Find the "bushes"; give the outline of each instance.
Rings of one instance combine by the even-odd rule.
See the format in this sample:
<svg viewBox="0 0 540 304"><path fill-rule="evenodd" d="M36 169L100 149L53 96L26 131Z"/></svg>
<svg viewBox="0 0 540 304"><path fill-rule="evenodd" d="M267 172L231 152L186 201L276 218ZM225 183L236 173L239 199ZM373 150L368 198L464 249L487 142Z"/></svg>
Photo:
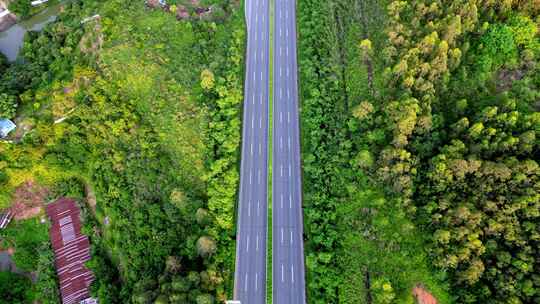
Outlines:
<svg viewBox="0 0 540 304"><path fill-rule="evenodd" d="M38 259L36 258L39 254L42 247L47 245L49 241L48 229L47 225L40 223L39 219L34 218L22 221L15 221L11 223L8 229L0 231L0 235L3 239L3 247L8 247L13 246L15 250L13 257L13 260L19 269L30 272L36 270L38 265Z"/></svg>
<svg viewBox="0 0 540 304"><path fill-rule="evenodd" d="M28 17L30 14L31 8L31 0L17 0L13 1L10 1L9 7L8 7L11 12L12 12L20 18L24 19Z"/></svg>
<svg viewBox="0 0 540 304"><path fill-rule="evenodd" d="M31 280L21 275L2 271L0 274L0 296L1 294L0 303L3 304L23 304L30 303L33 298L31 292Z"/></svg>
<svg viewBox="0 0 540 304"><path fill-rule="evenodd" d="M54 263L54 255L50 243L45 243L40 246L37 267L37 280L33 288L36 295L36 299L39 299L42 304L60 304L60 299L58 279Z"/></svg>
<svg viewBox="0 0 540 304"><path fill-rule="evenodd" d="M11 118L15 115L18 104L15 96L6 94L7 93L0 93L0 118L6 118L10 119Z"/></svg>
<svg viewBox="0 0 540 304"><path fill-rule="evenodd" d="M514 39L514 35L511 28L509 26L502 24L498 24L489 26L488 30L482 37L480 41L479 58L478 63L480 71L485 73L490 72L499 68L504 64L511 64L517 60L517 45Z"/></svg>

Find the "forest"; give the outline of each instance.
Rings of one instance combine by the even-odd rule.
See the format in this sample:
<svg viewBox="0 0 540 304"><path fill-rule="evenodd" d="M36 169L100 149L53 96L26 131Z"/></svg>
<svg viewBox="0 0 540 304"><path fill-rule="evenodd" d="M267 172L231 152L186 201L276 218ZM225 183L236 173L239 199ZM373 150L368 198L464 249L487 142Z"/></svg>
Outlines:
<svg viewBox="0 0 540 304"><path fill-rule="evenodd" d="M0 62L0 116L13 119L19 127L10 137L12 144L0 144L1 185L0 208L9 206L12 193L25 181L32 180L48 189L48 199L66 196L77 198L84 215L84 232L91 237L92 259L88 265L96 276L91 292L103 303L189 303L207 304L221 302L231 295L234 257L234 212L238 179L238 148L240 141L240 106L242 99L244 36L242 8L237 1L169 1L165 7L142 1L85 1L74 0L65 3L57 21L48 25L41 33L28 33L19 58L14 63ZM27 281L20 281L24 291L16 297L34 297ZM99 13L100 18L81 24L81 19ZM204 15L197 14L199 7L213 7ZM55 270L51 264L39 274ZM53 296L51 301L42 303L58 303L59 299ZM13 239L14 245L23 242Z"/></svg>
<svg viewBox="0 0 540 304"><path fill-rule="evenodd" d="M300 0L299 5L299 52L302 110L306 242L308 297L315 303L411 303L413 287L420 286L434 295L440 303L536 303L540 301L540 224L539 176L540 86L539 70L540 41L538 33L540 6L533 1L364 1L344 0L336 1Z"/></svg>

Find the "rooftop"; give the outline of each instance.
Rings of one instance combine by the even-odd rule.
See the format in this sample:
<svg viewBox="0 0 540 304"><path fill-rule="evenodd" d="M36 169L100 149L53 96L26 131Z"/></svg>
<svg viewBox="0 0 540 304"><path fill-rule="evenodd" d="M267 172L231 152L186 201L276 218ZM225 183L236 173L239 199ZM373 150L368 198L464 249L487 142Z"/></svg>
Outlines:
<svg viewBox="0 0 540 304"><path fill-rule="evenodd" d="M0 119L0 138L2 138L6 137L9 133L10 132L16 128L16 125L11 120L7 119Z"/></svg>
<svg viewBox="0 0 540 304"><path fill-rule="evenodd" d="M89 286L94 279L93 274L83 264L90 259L89 240L87 236L81 234L81 229L80 210L73 199L62 198L47 206L46 211L51 220L50 238L55 256L55 264L59 280L61 296L63 304L78 304L90 298Z"/></svg>

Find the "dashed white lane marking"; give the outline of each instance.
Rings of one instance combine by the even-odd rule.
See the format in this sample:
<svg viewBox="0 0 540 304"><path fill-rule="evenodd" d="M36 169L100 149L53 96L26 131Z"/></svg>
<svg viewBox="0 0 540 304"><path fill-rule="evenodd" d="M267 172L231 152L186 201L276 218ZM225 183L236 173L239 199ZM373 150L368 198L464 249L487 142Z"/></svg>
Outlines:
<svg viewBox="0 0 540 304"><path fill-rule="evenodd" d="M260 103L262 106L263 99L263 95L261 91L260 96Z"/></svg>
<svg viewBox="0 0 540 304"><path fill-rule="evenodd" d="M279 74L281 78L282 76L282 67L279 68Z"/></svg>
<svg viewBox="0 0 540 304"><path fill-rule="evenodd" d="M282 123L283 118L282 115L283 117L282 112L280 112L280 117L279 115L280 119L280 123Z"/></svg>
<svg viewBox="0 0 540 304"><path fill-rule="evenodd" d="M281 87L280 90L280 99L283 99L283 91Z"/></svg>
<svg viewBox="0 0 540 304"><path fill-rule="evenodd" d="M288 77L289 77L290 71L288 67L287 69L287 74L286 72L287 76Z"/></svg>
<svg viewBox="0 0 540 304"><path fill-rule="evenodd" d="M290 36L289 35L289 32L287 27L286 29L286 37Z"/></svg>
<svg viewBox="0 0 540 304"><path fill-rule="evenodd" d="M284 231L282 227L281 229L281 242L283 245L284 241Z"/></svg>
<svg viewBox="0 0 540 304"><path fill-rule="evenodd" d="M280 165L280 177L283 177L283 165Z"/></svg>
<svg viewBox="0 0 540 304"><path fill-rule="evenodd" d="M258 289L258 273L255 273L255 291L259 290Z"/></svg>
<svg viewBox="0 0 540 304"><path fill-rule="evenodd" d="M279 32L279 36L282 37L282 29L280 28Z"/></svg>
<svg viewBox="0 0 540 304"><path fill-rule="evenodd" d="M289 165L289 177L291 177L291 172L292 174L291 170L292 171L291 165Z"/></svg>
<svg viewBox="0 0 540 304"><path fill-rule="evenodd" d="M288 148L290 151L291 147L291 140L289 136L288 138Z"/></svg>
<svg viewBox="0 0 540 304"><path fill-rule="evenodd" d="M259 251L259 236L257 233L256 240L256 251ZM291 232L291 237L292 235L292 230Z"/></svg>
<svg viewBox="0 0 540 304"><path fill-rule="evenodd" d="M283 139L280 135L280 141L279 139L280 145L280 150L284 149L283 148Z"/></svg>
<svg viewBox="0 0 540 304"><path fill-rule="evenodd" d="M287 112L287 120L289 124L290 122L290 112Z"/></svg>
<svg viewBox="0 0 540 304"><path fill-rule="evenodd" d="M261 116L259 123L259 128L262 128L262 118Z"/></svg>
<svg viewBox="0 0 540 304"><path fill-rule="evenodd" d="M254 106L255 100L255 95L253 95L252 98L252 103Z"/></svg>
<svg viewBox="0 0 540 304"><path fill-rule="evenodd" d="M261 70L260 77L261 82L263 79L263 73Z"/></svg>
<svg viewBox="0 0 540 304"><path fill-rule="evenodd" d="M251 126L252 130L254 127L254 117L252 117L252 120L251 123L252 121Z"/></svg>
<svg viewBox="0 0 540 304"><path fill-rule="evenodd" d="M282 274L281 277L281 281L284 282L284 266L285 265L281 264L281 271L282 269L281 274Z"/></svg>
<svg viewBox="0 0 540 304"><path fill-rule="evenodd" d="M287 92L287 96L289 100L290 98L290 91L288 88Z"/></svg>
<svg viewBox="0 0 540 304"><path fill-rule="evenodd" d="M289 208L292 209L292 195L289 195Z"/></svg>
<svg viewBox="0 0 540 304"><path fill-rule="evenodd" d="M249 179L249 183L251 186L252 182L252 173L250 170Z"/></svg>
<svg viewBox="0 0 540 304"><path fill-rule="evenodd" d="M294 285L294 266L295 265L291 264L291 280Z"/></svg>
<svg viewBox="0 0 540 304"><path fill-rule="evenodd" d="M262 153L262 146L260 142L259 144L259 155L263 154Z"/></svg>
<svg viewBox="0 0 540 304"><path fill-rule="evenodd" d="M258 174L258 183L260 186L261 182L261 172L259 169Z"/></svg>
<svg viewBox="0 0 540 304"><path fill-rule="evenodd" d="M254 70L253 75L253 82L255 82L255 74L256 74Z"/></svg>
<svg viewBox="0 0 540 304"><path fill-rule="evenodd" d="M287 46L286 51L286 55L288 58L289 54L289 49Z"/></svg>
<svg viewBox="0 0 540 304"><path fill-rule="evenodd" d="M260 199L257 203L257 216L260 216Z"/></svg>
<svg viewBox="0 0 540 304"><path fill-rule="evenodd" d="M248 234L247 239L246 248L246 252L249 252L249 248L250 238Z"/></svg>
<svg viewBox="0 0 540 304"><path fill-rule="evenodd" d="M283 210L283 200L284 202L283 198L283 194L281 194L281 207Z"/></svg>
<svg viewBox="0 0 540 304"><path fill-rule="evenodd" d="M251 217L251 202L252 201L248 202L248 217Z"/></svg>
<svg viewBox="0 0 540 304"><path fill-rule="evenodd" d="M253 156L253 145L251 142L250 147L250 155Z"/></svg>
<svg viewBox="0 0 540 304"><path fill-rule="evenodd" d="M291 229L290 234L290 243L292 246L293 242L293 233Z"/></svg>
<svg viewBox="0 0 540 304"><path fill-rule="evenodd" d="M248 288L248 272L247 274L246 272L245 277L244 292L247 292Z"/></svg>

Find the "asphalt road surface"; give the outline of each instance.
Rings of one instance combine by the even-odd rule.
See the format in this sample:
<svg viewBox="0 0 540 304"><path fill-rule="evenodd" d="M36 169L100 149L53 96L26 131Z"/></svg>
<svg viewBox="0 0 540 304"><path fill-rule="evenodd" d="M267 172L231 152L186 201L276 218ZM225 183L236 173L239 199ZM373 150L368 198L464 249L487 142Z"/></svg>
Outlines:
<svg viewBox="0 0 540 304"><path fill-rule="evenodd" d="M273 51L274 56L273 127L273 139L272 198L273 244L272 248L273 280L273 304L302 304L306 303L305 294L305 281L303 239L303 228L301 174L299 130L299 109L298 98L296 44L296 0L275 0L274 45Z"/></svg>
<svg viewBox="0 0 540 304"><path fill-rule="evenodd" d="M268 170L269 86L269 0L247 0L245 6L247 29L247 42L244 102L240 187L238 213L234 299L239 301L243 304L266 304L266 291L267 213L268 206L267 201Z"/></svg>

